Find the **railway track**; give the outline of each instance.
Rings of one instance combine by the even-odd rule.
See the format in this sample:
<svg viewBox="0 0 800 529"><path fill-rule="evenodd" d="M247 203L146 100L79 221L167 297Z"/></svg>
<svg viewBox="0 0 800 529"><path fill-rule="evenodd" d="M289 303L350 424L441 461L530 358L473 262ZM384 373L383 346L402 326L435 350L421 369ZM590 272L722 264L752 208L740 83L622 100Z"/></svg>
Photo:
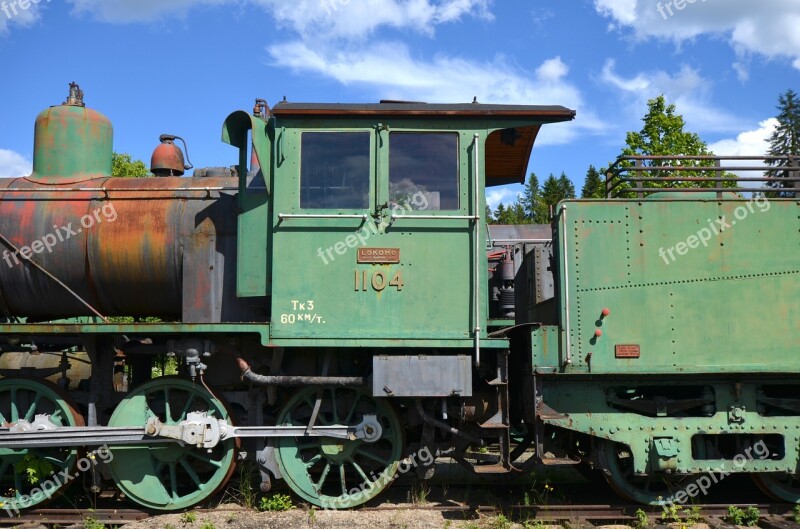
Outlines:
<svg viewBox="0 0 800 529"><path fill-rule="evenodd" d="M452 503L448 504L402 505L395 504L359 509L355 512L434 511L463 514L465 519L472 517L505 515L512 520L533 519L561 524L568 523L572 526L598 526L612 524L630 524L637 519L636 513L640 508L647 514L653 529L663 523L661 517L662 510L655 507L645 507L633 504L599 505L582 504L574 505L539 505L477 506ZM13 517L3 516L0 520L0 527L38 526L59 527L82 524L89 518L108 526L121 526L146 519L163 513L134 509L98 509L90 511L78 509L38 509ZM790 504L739 504L738 508L757 507L760 513L758 525L761 529L799 529L800 525L793 520L795 506ZM711 528L732 529L736 527L726 521L729 504L699 506L699 513L692 513L703 519ZM213 513L241 513L250 511L243 509L196 509L197 516ZM260 516L270 516L267 512ZM687 516L679 516L683 521Z"/></svg>

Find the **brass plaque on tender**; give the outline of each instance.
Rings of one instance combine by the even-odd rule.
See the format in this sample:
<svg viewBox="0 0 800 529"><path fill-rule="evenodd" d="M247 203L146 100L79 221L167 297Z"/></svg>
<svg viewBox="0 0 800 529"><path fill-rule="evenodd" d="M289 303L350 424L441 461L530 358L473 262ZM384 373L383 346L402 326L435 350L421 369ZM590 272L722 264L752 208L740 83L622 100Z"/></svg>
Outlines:
<svg viewBox="0 0 800 529"><path fill-rule="evenodd" d="M367 264L381 264L386 263L393 264L400 263L400 248L358 248L358 263Z"/></svg>
<svg viewBox="0 0 800 529"><path fill-rule="evenodd" d="M625 344L627 345L615 345L615 354L616 358L621 359L627 359L640 358L640 345Z"/></svg>

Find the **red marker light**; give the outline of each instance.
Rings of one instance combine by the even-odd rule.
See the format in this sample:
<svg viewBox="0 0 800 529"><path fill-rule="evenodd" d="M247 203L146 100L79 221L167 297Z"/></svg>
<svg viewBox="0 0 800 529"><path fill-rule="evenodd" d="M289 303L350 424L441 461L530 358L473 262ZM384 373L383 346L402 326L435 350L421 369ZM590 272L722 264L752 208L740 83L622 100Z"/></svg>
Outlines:
<svg viewBox="0 0 800 529"><path fill-rule="evenodd" d="M606 317L610 315L611 311L609 308L603 308L601 312L602 317Z"/></svg>
<svg viewBox="0 0 800 529"><path fill-rule="evenodd" d="M596 337L601 337L603 333L602 330L598 329L594 333Z"/></svg>

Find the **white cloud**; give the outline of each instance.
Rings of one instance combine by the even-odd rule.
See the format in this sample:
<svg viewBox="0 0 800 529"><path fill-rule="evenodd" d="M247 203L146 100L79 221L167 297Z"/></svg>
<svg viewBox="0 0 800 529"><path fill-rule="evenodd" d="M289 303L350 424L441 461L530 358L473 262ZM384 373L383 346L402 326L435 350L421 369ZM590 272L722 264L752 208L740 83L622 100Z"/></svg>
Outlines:
<svg viewBox="0 0 800 529"><path fill-rule="evenodd" d="M742 130L745 125L739 116L715 107L712 102L711 91L713 82L701 76L697 70L684 65L678 72L672 74L659 70L638 73L630 77L625 77L616 72L616 62L609 58L602 69L601 81L618 90L623 99L628 102L629 118L635 116L639 118L646 112L648 100L663 94L669 103L675 104L678 113L682 114L690 130L708 132L733 132Z"/></svg>
<svg viewBox="0 0 800 529"><path fill-rule="evenodd" d="M207 6L222 5L228 3L236 3L229 0L68 0L74 7L74 13L88 13L100 21L116 23L143 22L153 22L167 16L185 17L192 8Z"/></svg>
<svg viewBox="0 0 800 529"><path fill-rule="evenodd" d="M507 206L516 202L522 196L522 192L519 189L520 185L508 185L494 188L486 191L486 201L493 213L501 202Z"/></svg>
<svg viewBox="0 0 800 529"><path fill-rule="evenodd" d="M306 42L297 41L286 44L271 46L268 50L275 64L301 72L318 74L335 80L345 85L358 84L367 86L389 99L423 100L429 102L470 102L475 96L482 103L557 104L579 109L577 123L545 126L539 138L539 144L555 144L568 142L579 129L598 131L602 129L602 123L589 111L582 111L584 104L580 90L566 79L569 69L559 56L546 60L533 72L527 72L511 65L501 56L487 62L477 62L460 58L440 55L430 60L414 58L405 44L398 42L377 43L368 47L334 51L319 47L312 49Z"/></svg>
<svg viewBox="0 0 800 529"><path fill-rule="evenodd" d="M597 12L612 20L612 25L627 33L632 33L638 39L657 38L671 40L677 43L706 34L725 37L741 57L753 53L772 58L789 58L796 68L800 69L800 32L796 31L800 24L800 2L795 0L685 0L676 4L676 0L594 0Z"/></svg>
<svg viewBox="0 0 800 529"><path fill-rule="evenodd" d="M770 136L775 130L779 123L776 118L770 118L759 123L758 129L743 132L739 134L734 138L720 140L709 145L709 149L718 155L733 156L762 156L766 155L769 148L768 140Z"/></svg>
<svg viewBox="0 0 800 529"><path fill-rule="evenodd" d="M719 156L766 156L769 148L769 138L779 123L776 118L770 118L759 123L759 128L742 132L734 138L720 140L709 145L709 149ZM736 166L740 167L759 166L764 165L756 161L729 161L721 163L723 167L729 167ZM732 171L740 177L762 177L761 171ZM761 183L744 183L744 187L762 187Z"/></svg>
<svg viewBox="0 0 800 529"><path fill-rule="evenodd" d="M436 25L457 21L466 16L475 16L487 19L492 18L488 8L489 0L301 0L290 2L283 0L69 0L77 13L88 13L102 21L122 23L129 22L153 22L168 16L185 17L192 8L224 5L234 7L250 5L263 7L281 24L292 29L305 38L339 38L356 39L366 37L380 27L402 28L430 34Z"/></svg>
<svg viewBox="0 0 800 529"><path fill-rule="evenodd" d="M5 2L0 5L0 35L7 33L14 26L23 27L28 27L34 24L40 17L39 11L40 6L31 3L27 9L23 9L15 3Z"/></svg>
<svg viewBox="0 0 800 529"><path fill-rule="evenodd" d="M0 149L0 178L12 178L29 175L31 173L32 165L30 161L21 155L13 151L4 149Z"/></svg>

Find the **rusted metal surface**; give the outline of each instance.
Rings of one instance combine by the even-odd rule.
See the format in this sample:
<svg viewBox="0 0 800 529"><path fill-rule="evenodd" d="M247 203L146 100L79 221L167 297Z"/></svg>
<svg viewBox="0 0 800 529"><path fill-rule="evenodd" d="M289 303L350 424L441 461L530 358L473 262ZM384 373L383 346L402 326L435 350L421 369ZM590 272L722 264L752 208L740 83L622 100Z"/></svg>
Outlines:
<svg viewBox="0 0 800 529"><path fill-rule="evenodd" d="M0 248L0 294L11 314L36 318L67 317L89 315L90 311L73 296L54 284L53 280L27 262L24 257L30 257L105 315L181 317L182 311L184 256L197 252L223 254L223 249L235 257L236 204L229 194L210 189L236 187L234 178L204 178L201 185L196 178L131 179L125 178L108 178L85 182L82 187L105 191L38 192L44 186L24 179L0 180L0 232L21 251L17 254L13 248ZM195 304L208 303L208 298L197 292L203 285L195 287ZM207 187L208 191L188 191Z"/></svg>
<svg viewBox="0 0 800 529"><path fill-rule="evenodd" d="M83 94L79 87L73 83L70 87L70 93L65 104L51 107L39 114L36 120L33 163L33 172L29 179L33 181L48 184L62 184L79 182L110 175L112 160L113 130L110 120L98 112L83 106Z"/></svg>
<svg viewBox="0 0 800 529"><path fill-rule="evenodd" d="M171 140L162 140L162 143L155 149L152 155L150 169L153 174L157 176L182 176L184 173L184 166L185 162L183 154L179 147L174 144Z"/></svg>

